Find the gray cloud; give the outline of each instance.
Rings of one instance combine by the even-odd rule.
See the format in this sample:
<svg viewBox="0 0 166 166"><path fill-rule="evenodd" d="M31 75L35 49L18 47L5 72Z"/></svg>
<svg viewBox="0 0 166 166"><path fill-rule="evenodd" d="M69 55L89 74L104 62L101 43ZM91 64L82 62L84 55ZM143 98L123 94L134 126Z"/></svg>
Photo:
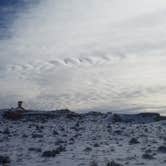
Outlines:
<svg viewBox="0 0 166 166"><path fill-rule="evenodd" d="M159 0L125 0L103 1L97 0L79 1L75 0L69 1L61 0L42 0L36 5L32 4L18 15L17 19L12 20L14 23L10 27L12 30L12 37L0 40L0 100L1 107L14 104L14 100L21 98L26 101L27 106L35 108L46 109L51 109L67 107L76 110L107 109L114 110L128 109L132 107L137 108L149 108L165 107L164 97L165 99L166 79L165 77L166 71L165 63L166 59L165 55L166 51L165 46L166 42L164 38L166 26L165 16L166 8L166 2Z"/></svg>

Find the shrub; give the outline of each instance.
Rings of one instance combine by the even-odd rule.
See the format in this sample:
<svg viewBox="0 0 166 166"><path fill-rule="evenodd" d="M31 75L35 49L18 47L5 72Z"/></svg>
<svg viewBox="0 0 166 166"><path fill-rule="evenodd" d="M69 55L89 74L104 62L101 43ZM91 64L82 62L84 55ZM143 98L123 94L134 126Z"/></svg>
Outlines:
<svg viewBox="0 0 166 166"><path fill-rule="evenodd" d="M122 122L122 121L121 117L117 114L113 114L112 119L113 124L114 123L118 122Z"/></svg>
<svg viewBox="0 0 166 166"><path fill-rule="evenodd" d="M143 157L141 158L150 160L154 159L153 155L146 153L141 156Z"/></svg>
<svg viewBox="0 0 166 166"><path fill-rule="evenodd" d="M140 142L135 138L132 138L129 142L130 145L137 144Z"/></svg>
<svg viewBox="0 0 166 166"><path fill-rule="evenodd" d="M158 152L165 153L166 153L166 146L162 146L158 147Z"/></svg>
<svg viewBox="0 0 166 166"><path fill-rule="evenodd" d="M3 164L1 165L5 164L10 163L10 158L8 156L4 156L0 155L0 164Z"/></svg>
<svg viewBox="0 0 166 166"><path fill-rule="evenodd" d="M18 111L12 111L14 112L8 111L4 113L4 118L11 120L18 120L22 119L23 116L22 112Z"/></svg>
<svg viewBox="0 0 166 166"><path fill-rule="evenodd" d="M59 146L57 149L53 150L44 151L42 155L42 157L54 157L64 151L65 151L65 147Z"/></svg>
<svg viewBox="0 0 166 166"><path fill-rule="evenodd" d="M27 150L31 151L36 152L41 152L41 148L36 148L32 147Z"/></svg>
<svg viewBox="0 0 166 166"><path fill-rule="evenodd" d="M118 163L114 161L110 161L112 162L109 162L105 165L108 166L123 166L123 165Z"/></svg>
<svg viewBox="0 0 166 166"><path fill-rule="evenodd" d="M95 161L91 161L90 164L90 166L98 166L97 162Z"/></svg>

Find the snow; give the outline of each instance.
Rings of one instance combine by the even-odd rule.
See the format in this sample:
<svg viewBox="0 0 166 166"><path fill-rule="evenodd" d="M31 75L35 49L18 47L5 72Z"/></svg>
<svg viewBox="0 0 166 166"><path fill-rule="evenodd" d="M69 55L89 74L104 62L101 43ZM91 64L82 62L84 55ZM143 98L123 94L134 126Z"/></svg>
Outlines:
<svg viewBox="0 0 166 166"><path fill-rule="evenodd" d="M94 113L94 112L83 114L79 114L68 111L63 112L57 111L47 112L39 111L41 112L29 111L24 115L24 118L16 121L9 120L2 117L3 111L1 111L0 134L0 156L6 155L10 157L11 163L12 166L46 166L44 165L53 166L90 166L91 161L96 161L101 166L105 166L110 161L114 161L125 166L125 165L132 166L140 165L153 166L153 165L162 166L166 166L166 153L160 151L157 149L161 146L166 147L166 121L164 120L160 121L161 117L157 114L146 114L124 115L120 114L116 115L111 113ZM56 150L59 146L65 148L53 157L43 157L43 152ZM144 159L142 154L149 154L153 159ZM132 138L136 138L137 142L132 144L129 143ZM51 114L51 116L47 115Z"/></svg>

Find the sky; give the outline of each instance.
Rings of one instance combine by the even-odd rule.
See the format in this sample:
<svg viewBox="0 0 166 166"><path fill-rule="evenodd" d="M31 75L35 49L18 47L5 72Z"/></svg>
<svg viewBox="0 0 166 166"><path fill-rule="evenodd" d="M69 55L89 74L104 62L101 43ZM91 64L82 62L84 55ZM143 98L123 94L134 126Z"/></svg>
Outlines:
<svg viewBox="0 0 166 166"><path fill-rule="evenodd" d="M147 111L157 111L166 115L166 54L166 21L165 17L166 13L166 1L162 0L46 0L0 0L0 108L4 108L11 107L16 105L17 100L24 100L26 108L49 110L55 109L68 108L74 111L104 111L128 112Z"/></svg>

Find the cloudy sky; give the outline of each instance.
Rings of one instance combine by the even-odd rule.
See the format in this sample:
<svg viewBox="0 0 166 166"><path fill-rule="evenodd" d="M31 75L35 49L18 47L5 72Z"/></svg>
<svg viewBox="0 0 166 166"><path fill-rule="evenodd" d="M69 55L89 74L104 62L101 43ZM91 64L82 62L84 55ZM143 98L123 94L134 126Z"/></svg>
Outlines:
<svg viewBox="0 0 166 166"><path fill-rule="evenodd" d="M162 0L0 0L0 108L14 106L17 100L24 100L27 108L42 109L48 110L62 108L67 108L77 111L97 110L104 111L119 111L134 112L140 110L166 112L166 8L166 1Z"/></svg>

